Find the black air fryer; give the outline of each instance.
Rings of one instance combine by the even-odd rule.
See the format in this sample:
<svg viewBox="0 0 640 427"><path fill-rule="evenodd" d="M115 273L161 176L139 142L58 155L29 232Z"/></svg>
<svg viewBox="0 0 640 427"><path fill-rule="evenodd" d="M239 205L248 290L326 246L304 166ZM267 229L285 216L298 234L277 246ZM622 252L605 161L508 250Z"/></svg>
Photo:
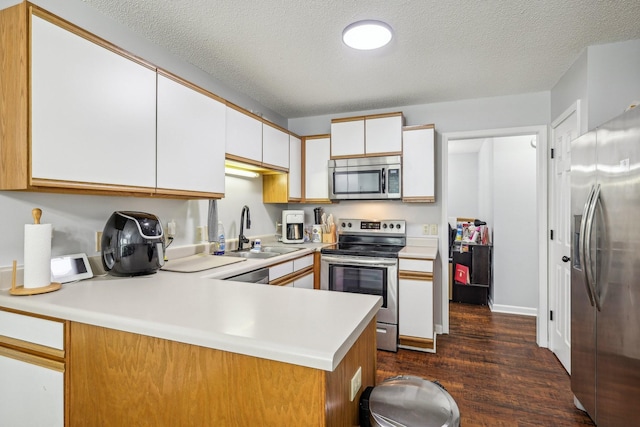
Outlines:
<svg viewBox="0 0 640 427"><path fill-rule="evenodd" d="M116 276L135 276L155 273L164 263L165 246L162 226L160 221L155 215L143 212L117 211L111 215L104 228L101 241L102 261L105 271Z"/></svg>

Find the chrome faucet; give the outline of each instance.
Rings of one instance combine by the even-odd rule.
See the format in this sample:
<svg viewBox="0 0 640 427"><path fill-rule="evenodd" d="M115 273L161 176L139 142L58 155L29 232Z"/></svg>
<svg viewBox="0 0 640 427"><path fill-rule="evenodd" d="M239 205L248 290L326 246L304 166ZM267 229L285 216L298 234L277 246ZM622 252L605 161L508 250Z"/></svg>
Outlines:
<svg viewBox="0 0 640 427"><path fill-rule="evenodd" d="M244 231L245 213L246 211L246 228L249 229L251 228L250 212L249 208L246 204L242 209L240 223L240 232L238 240L238 250L242 250L244 243L249 243L249 239L244 236Z"/></svg>

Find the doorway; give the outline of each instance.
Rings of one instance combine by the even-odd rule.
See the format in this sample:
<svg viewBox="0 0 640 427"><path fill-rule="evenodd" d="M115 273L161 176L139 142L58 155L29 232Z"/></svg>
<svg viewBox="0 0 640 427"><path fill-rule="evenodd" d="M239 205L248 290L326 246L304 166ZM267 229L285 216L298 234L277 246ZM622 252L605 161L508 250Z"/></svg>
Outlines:
<svg viewBox="0 0 640 427"><path fill-rule="evenodd" d="M546 347L547 343L546 315L547 309L547 250L546 241L547 219L547 188L546 164L547 130L546 126L529 127L446 133L442 135L442 147L441 154L443 194L448 194L449 188L449 159L448 150L450 141L497 139L527 136L527 141L535 140L535 165L536 169L535 178L535 223L527 226L526 238L537 243L534 248L535 254L530 259L537 277L535 281L533 298L537 298L537 303L531 312L522 314L537 315L537 344ZM448 333L449 323L448 299L449 273L446 263L448 259L443 256L442 281L443 288L442 293L442 333ZM443 197L442 224L448 223L450 214L447 197ZM441 234L440 250L442 254L448 253L448 238L446 231ZM508 181L510 173L517 173L517 165L505 163L508 167L505 175L500 178L501 182ZM499 161L508 161L510 156L507 152ZM485 211L484 215L495 217L495 213ZM505 197L505 191L500 188L500 197ZM508 212L503 212L503 220L508 217ZM501 140L499 144L509 145L506 141ZM518 269L515 263L508 267ZM507 308L502 307L502 311L511 311ZM506 250L513 250L513 248L502 248Z"/></svg>

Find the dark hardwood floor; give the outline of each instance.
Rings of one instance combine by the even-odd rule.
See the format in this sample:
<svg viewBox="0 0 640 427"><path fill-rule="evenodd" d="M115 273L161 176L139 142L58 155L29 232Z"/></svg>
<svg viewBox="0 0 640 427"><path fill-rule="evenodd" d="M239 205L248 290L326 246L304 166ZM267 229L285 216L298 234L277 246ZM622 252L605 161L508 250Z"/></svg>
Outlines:
<svg viewBox="0 0 640 427"><path fill-rule="evenodd" d="M396 353L378 351L377 376L378 383L386 378L402 374L419 376L429 380L438 380L454 398L460 409L462 427L483 426L595 426L588 416L574 406L569 376L552 352L536 345L536 326L534 317L493 313L485 306L450 303L450 334L437 336L437 354L400 350Z"/></svg>

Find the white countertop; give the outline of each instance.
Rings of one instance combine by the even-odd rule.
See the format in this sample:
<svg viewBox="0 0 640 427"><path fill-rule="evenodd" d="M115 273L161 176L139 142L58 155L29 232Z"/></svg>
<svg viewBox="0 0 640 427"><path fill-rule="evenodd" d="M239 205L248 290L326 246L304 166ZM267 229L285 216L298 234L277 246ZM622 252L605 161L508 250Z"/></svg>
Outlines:
<svg viewBox="0 0 640 427"><path fill-rule="evenodd" d="M437 258L438 252L438 239L434 237L428 238L407 238L407 244L399 253L399 257L404 258L414 258L434 260Z"/></svg>
<svg viewBox="0 0 640 427"><path fill-rule="evenodd" d="M7 290L0 290L0 306L28 312L191 344L329 371L334 370L368 324L375 316L382 302L380 297L366 295L224 281L210 278L234 275L312 252L315 248L306 248L300 251L265 260L252 259L215 269L193 273L178 273L161 271L155 274L130 278L117 278L110 276L63 285L61 290L46 294L27 296L11 296Z"/></svg>

